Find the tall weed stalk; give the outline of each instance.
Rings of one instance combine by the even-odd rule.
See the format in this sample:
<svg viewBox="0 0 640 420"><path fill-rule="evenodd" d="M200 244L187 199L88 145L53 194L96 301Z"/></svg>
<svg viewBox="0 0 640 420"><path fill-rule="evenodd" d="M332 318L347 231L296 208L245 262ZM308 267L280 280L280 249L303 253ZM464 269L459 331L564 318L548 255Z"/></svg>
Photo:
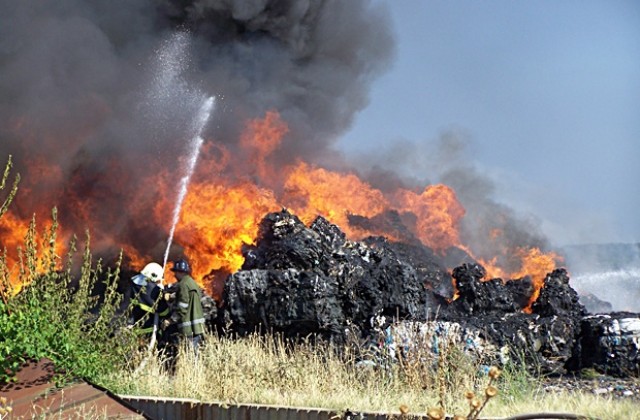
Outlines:
<svg viewBox="0 0 640 420"><path fill-rule="evenodd" d="M72 238L68 247L67 260L63 267L62 257L56 254L58 224L57 211L54 207L52 214L52 223L42 233L42 248L39 247L35 215L32 219L24 241L24 249L18 249L18 270L9 267L6 248L0 256L0 336L0 383L12 380L25 360L46 358L51 359L59 370L69 376L80 376L90 380L99 378L112 371L124 368L136 346L135 331L124 328L126 316L118 313L122 297L116 290L122 258L120 254L114 270L103 268L101 260L94 263L90 248L90 234L86 232L86 239L79 270L75 270L76 238ZM6 172L1 187L8 176Z"/></svg>

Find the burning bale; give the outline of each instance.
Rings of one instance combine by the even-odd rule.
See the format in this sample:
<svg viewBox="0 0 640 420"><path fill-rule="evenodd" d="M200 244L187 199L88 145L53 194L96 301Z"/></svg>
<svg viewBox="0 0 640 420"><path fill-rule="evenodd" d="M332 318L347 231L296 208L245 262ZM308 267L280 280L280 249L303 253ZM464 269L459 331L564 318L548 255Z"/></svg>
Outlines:
<svg viewBox="0 0 640 420"><path fill-rule="evenodd" d="M452 303L452 308L467 315L472 315L495 312L504 313L513 313L522 308L516 305L509 291L501 279L494 279L482 282L481 279L485 277L486 273L485 269L478 264L472 263L466 263L454 269L452 275L456 282L456 286L460 297Z"/></svg>
<svg viewBox="0 0 640 420"><path fill-rule="evenodd" d="M365 331L369 329L370 318L380 315L405 319L421 319L434 314L443 301L426 289L427 278L436 283L446 277L446 270L433 263L430 271L425 274L424 267L418 269L403 258L401 249L396 250L391 243L381 238L371 238L365 242L349 242L338 228L319 216L308 228L294 215L284 210L266 216L261 223L257 246L244 249L245 263L241 270L230 276L225 285L225 299L227 315L236 331L243 332L265 329L292 335L318 334L336 339L341 338L347 325L353 325Z"/></svg>
<svg viewBox="0 0 640 420"><path fill-rule="evenodd" d="M528 278L504 282L500 279L483 280L486 270L478 263L464 263L449 274L436 253L424 246L391 242L381 237L370 237L358 242L348 240L338 227L319 217L308 227L287 210L267 214L260 224L256 245L244 247L245 262L241 270L231 275L225 284L223 309L225 320L234 332L245 334L260 330L278 332L290 337L316 335L335 340L344 340L347 330L357 330L364 338L374 333L371 320L381 316L400 322L450 322L460 326L458 330L474 335L491 344L483 347L507 350L512 356L524 357L526 362L535 363L545 372L564 372L573 352L580 333L581 323L586 311L578 301L577 293L569 286L569 277L563 268L547 274L537 300L529 306L533 286ZM453 291L452 276L455 281L456 299L449 299L449 291Z"/></svg>
<svg viewBox="0 0 640 420"><path fill-rule="evenodd" d="M500 347L508 347L513 357L523 358L526 363L539 365L542 371L548 373L566 373L566 364L572 358L573 350L579 336L581 319L587 313L579 302L577 294L569 285L569 278L565 269L558 269L547 275L537 300L533 303L530 313L523 312L523 307L514 300L514 294L519 295L520 290L512 285L519 281L512 281L505 284L499 279L480 281L485 272L478 264L465 264L453 270L453 276L456 280L460 296L449 306L456 311L446 311L447 316L467 325L471 325L484 332L483 336Z"/></svg>

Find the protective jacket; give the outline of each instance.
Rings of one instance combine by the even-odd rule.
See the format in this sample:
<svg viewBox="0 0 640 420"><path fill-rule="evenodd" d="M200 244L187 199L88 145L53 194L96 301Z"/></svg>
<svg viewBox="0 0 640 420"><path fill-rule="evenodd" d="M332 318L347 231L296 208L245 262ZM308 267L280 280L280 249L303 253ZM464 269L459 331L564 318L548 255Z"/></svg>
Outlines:
<svg viewBox="0 0 640 420"><path fill-rule="evenodd" d="M142 328L139 330L143 333L152 333L156 314L160 319L169 315L169 308L167 303L162 297L161 289L156 283L149 281L143 274L138 274L132 278L130 289L130 300L133 305L131 314L130 323L138 325Z"/></svg>
<svg viewBox="0 0 640 420"><path fill-rule="evenodd" d="M203 309L201 301L202 295L202 291L193 278L186 274L178 283L176 298L176 309L178 328L183 336L190 337L204 333L204 325L205 321Z"/></svg>

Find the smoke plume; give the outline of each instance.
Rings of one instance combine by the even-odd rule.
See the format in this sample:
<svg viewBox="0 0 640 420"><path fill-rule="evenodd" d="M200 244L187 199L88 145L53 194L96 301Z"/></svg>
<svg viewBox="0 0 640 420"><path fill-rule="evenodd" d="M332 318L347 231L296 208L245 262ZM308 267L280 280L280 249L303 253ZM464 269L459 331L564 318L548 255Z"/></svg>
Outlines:
<svg viewBox="0 0 640 420"><path fill-rule="evenodd" d="M227 146L239 166L248 165L236 151L244 122L276 109L289 128L273 158L277 161L339 162L330 146L350 126L355 114L367 104L370 84L387 66L393 54L393 42L386 12L367 1L296 0L110 1L61 0L53 2L0 0L0 158L11 154L24 180L14 211L27 218L37 205L59 206L62 222L81 230L90 227L123 238L133 238L134 245L153 246L159 239L143 214L152 210L159 197L154 186L140 184L146 174L176 167L189 140L184 134L203 97L216 96L217 108L202 136Z"/></svg>
<svg viewBox="0 0 640 420"><path fill-rule="evenodd" d="M360 159L347 159L332 147L367 103L370 84L388 67L395 52L389 14L377 3L364 0L303 0L97 1L63 0L53 2L0 0L0 157L11 154L23 179L15 207L0 223L2 245L15 245L33 211L41 221L52 206L58 207L64 238L90 230L93 251L105 256L122 247L132 266L165 256L187 255L200 279L216 284L243 265L241 247L255 238L261 217L286 205L308 224L320 213L351 236L384 235L393 240L418 241L443 255L463 255L493 267L491 276L530 275L539 283L554 267L554 256L540 253L545 244L533 221L521 221L510 209L494 200L492 184L464 156L464 136L448 135L421 151L404 141ZM195 135L205 140L182 207L173 218L179 186L185 184L185 173ZM208 97L215 97L215 106L203 131L193 129L194 119ZM173 249L166 250L168 238L179 220Z"/></svg>

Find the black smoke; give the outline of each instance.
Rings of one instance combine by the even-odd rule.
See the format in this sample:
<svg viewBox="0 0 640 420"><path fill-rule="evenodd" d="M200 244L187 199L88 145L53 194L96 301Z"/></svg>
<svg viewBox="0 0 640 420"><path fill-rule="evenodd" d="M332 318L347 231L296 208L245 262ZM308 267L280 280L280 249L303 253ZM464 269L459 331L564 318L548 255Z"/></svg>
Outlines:
<svg viewBox="0 0 640 420"><path fill-rule="evenodd" d="M275 159L290 161L298 157L317 163L337 161L331 145L351 124L356 113L367 105L369 86L388 66L395 50L388 15L384 9L366 0L335 1L263 0L192 1L68 0L49 1L29 0L0 0L0 159L10 154L23 178L22 191L14 210L26 216L40 203L59 207L63 223L78 229L100 229L95 220L110 220L102 230L118 238L153 236L142 219L132 220L130 206L154 208L155 192L139 185L144 175L164 167L172 167L186 149L188 125L203 97L216 96L216 110L202 136L226 145L232 152L247 118L262 117L267 110L277 110L290 128ZM84 200L86 204L81 210L69 203L75 198ZM41 169L38 163L56 163L57 170Z"/></svg>

